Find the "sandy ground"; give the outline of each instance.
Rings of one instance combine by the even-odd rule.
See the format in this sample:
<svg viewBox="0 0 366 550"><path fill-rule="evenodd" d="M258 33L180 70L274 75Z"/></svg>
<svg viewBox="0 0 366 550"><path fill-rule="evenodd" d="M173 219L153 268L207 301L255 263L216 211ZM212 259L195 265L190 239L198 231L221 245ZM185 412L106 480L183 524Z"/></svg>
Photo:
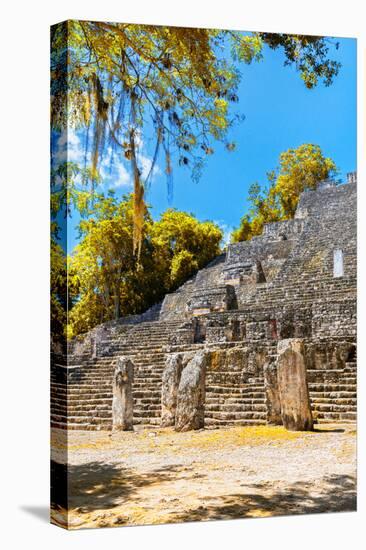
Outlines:
<svg viewBox="0 0 366 550"><path fill-rule="evenodd" d="M356 509L356 431L353 425L324 425L311 432L288 432L281 427L259 426L177 433L170 429L144 430L132 432L68 432L69 509L68 525L70 529L220 519L225 519L322 512L351 511ZM65 474L65 433L55 430L52 436L52 466L62 485L62 478ZM52 509L53 522L63 526L67 526L67 518L62 501Z"/></svg>

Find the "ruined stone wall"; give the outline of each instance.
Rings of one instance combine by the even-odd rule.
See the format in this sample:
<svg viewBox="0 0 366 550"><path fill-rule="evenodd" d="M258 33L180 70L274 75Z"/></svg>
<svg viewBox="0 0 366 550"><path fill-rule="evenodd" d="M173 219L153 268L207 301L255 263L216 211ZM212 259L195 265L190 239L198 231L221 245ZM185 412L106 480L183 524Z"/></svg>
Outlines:
<svg viewBox="0 0 366 550"><path fill-rule="evenodd" d="M299 240L274 280L264 288L258 288L255 297L256 303L261 306L274 305L279 302L286 307L290 304L297 307L302 307L306 304L311 304L311 318L309 318L314 337L325 335L355 335L356 325L356 256L357 252L356 241L356 186L352 184L303 193L297 212L307 216L305 224ZM335 251L340 251L343 259L343 276L335 276Z"/></svg>
<svg viewBox="0 0 366 550"><path fill-rule="evenodd" d="M276 362L278 341L289 338L303 338L313 418L317 421L354 421L356 417L356 184L353 176L347 185L337 186L327 183L316 191L308 191L301 196L295 219L265 226L263 234L249 242L230 245L227 254L217 258L173 293L166 296L163 303L140 315L102 325L70 343L67 360L61 355L54 354L51 373L52 410L52 426L74 429L110 429L112 425L112 379L117 360L121 355L130 357L136 367L133 385L134 424L160 425L162 374L168 354L204 350L211 356L206 375L205 424L211 426L267 422L268 418L264 380L264 366Z"/></svg>
<svg viewBox="0 0 366 550"><path fill-rule="evenodd" d="M273 279L280 269L296 242L295 239L283 240L284 233L275 228L271 227L266 235L245 243L238 243L234 245L229 245L227 254L220 257L207 267L201 270L174 293L166 295L161 309L160 320L169 320L181 318L188 318L198 309L213 311L229 309L240 309L245 302L251 298L260 284ZM221 306L220 301L225 303L225 297L230 291L225 286L235 287L235 299L228 302L227 306ZM296 237L302 225L301 221L297 226ZM275 234L280 234L280 240L274 240ZM289 221L280 223L288 225ZM202 305L206 302L206 307ZM276 224L268 224L272 226Z"/></svg>
<svg viewBox="0 0 366 550"><path fill-rule="evenodd" d="M167 296L164 301L160 316L161 320L184 318L188 319L197 310L202 313L235 309L235 300L239 310L245 310L253 304L274 307L279 303L283 305L311 301L323 301L327 295L330 301L336 302L342 299L354 299L356 290L356 183L351 183L346 185L337 186L326 184L320 190L303 192L296 214L295 219L266 225L262 235L254 238L250 241L229 245L225 260L220 256L220 261L202 270L176 292ZM341 255L342 265L342 273L340 277L334 277L335 259L336 254ZM226 284L234 288L236 298L225 305ZM219 305L220 299L223 305Z"/></svg>
<svg viewBox="0 0 366 550"><path fill-rule="evenodd" d="M220 309L219 302L225 299L226 292L223 275L223 267L226 257L225 253L214 260L185 283L176 291L165 296L162 306L160 316L160 321L166 321L178 319L187 319L191 317L197 303L197 309L201 308L201 304L206 300L209 305L209 309ZM221 291L218 287L222 286Z"/></svg>

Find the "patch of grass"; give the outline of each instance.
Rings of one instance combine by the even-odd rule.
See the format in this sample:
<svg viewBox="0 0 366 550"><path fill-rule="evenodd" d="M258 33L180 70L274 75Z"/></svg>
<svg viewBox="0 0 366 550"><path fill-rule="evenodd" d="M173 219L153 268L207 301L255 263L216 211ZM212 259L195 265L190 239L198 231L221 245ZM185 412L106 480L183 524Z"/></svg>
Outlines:
<svg viewBox="0 0 366 550"><path fill-rule="evenodd" d="M213 430L205 432L193 433L190 438L186 443L188 446L211 447L217 446L244 445L252 446L253 445L261 445L270 442L284 442L296 440L304 435L300 432L290 432L279 426L270 426L264 425L262 426L235 427L228 429Z"/></svg>
<svg viewBox="0 0 366 550"><path fill-rule="evenodd" d="M180 454L193 449L202 450L212 450L244 445L251 446L270 444L279 444L291 441L295 441L305 436L303 432L290 432L279 426L265 426L247 426L227 428L223 428L215 430L207 430L178 433L171 429L158 429L153 432L148 431L138 434L135 440L138 445L139 451L144 452L154 452L164 454ZM155 436L151 436L152 432Z"/></svg>

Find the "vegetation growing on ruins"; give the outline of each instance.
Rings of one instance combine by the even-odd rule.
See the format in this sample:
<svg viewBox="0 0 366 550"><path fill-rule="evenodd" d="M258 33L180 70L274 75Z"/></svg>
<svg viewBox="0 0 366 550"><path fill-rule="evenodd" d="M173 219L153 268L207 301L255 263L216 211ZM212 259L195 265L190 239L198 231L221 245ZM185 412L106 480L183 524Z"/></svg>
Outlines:
<svg viewBox="0 0 366 550"><path fill-rule="evenodd" d="M51 247L52 263L51 286L51 321L53 335L64 335L66 323L71 336L89 329L101 322L123 315L140 312L161 299L165 293L173 290L219 253L220 229L212 223L201 223L185 212L166 211L158 222L153 222L145 201L145 192L151 183L158 158L164 163L169 192L172 186L173 166L180 165L189 169L194 180L198 180L208 157L214 153L214 144L220 141L229 152L237 146L229 137L229 129L244 117L234 109L239 99L240 65L262 60L265 46L283 51L285 65L294 65L306 87L311 89L321 81L328 87L338 73L340 64L330 58L330 47L339 45L325 37L217 30L81 21L70 21L51 28L51 120L53 136L64 139L70 129L82 131L86 157L82 164L61 155L53 162L51 177ZM104 195L99 191L103 182L101 163L107 151L111 162L117 157L129 163L133 177L134 192L120 202L111 194ZM239 240L260 232L261 224L283 215L277 196L264 201L258 187L251 190L253 206L260 212L260 219L243 218L242 228L234 235ZM71 258L66 259L59 240L59 222L76 211L81 215L80 231L81 241ZM141 165L141 155L144 139L152 137L154 142L150 168L146 173ZM286 181L282 184L284 198Z"/></svg>
<svg viewBox="0 0 366 550"><path fill-rule="evenodd" d="M278 168L267 173L267 181L263 189L258 183L254 183L249 190L249 199L251 206L249 212L242 217L239 228L234 231L232 235L233 242L244 241L262 233L264 224L293 218L295 214L300 195L305 189L316 189L320 182L336 175L337 169L333 160L324 156L319 145L303 144L297 148L287 150L280 155Z"/></svg>
<svg viewBox="0 0 366 550"><path fill-rule="evenodd" d="M153 221L147 208L145 210L143 239L141 247L141 258L138 266L133 251L133 195L127 195L120 202L112 195L107 196L99 195L95 200L89 218L80 222L81 241L69 259L69 290L73 303L69 314L68 335L72 336L88 330L100 323L126 315L140 313L161 300L166 293L176 289L181 283L219 254L222 232L213 222L200 222L190 214L170 209L165 212L158 221ZM60 265L60 272L65 268Z"/></svg>

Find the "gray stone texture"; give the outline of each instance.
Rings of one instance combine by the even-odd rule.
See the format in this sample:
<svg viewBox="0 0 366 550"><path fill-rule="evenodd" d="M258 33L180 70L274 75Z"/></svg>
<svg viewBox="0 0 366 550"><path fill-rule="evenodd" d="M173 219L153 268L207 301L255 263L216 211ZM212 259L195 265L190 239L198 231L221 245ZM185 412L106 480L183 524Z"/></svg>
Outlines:
<svg viewBox="0 0 366 550"><path fill-rule="evenodd" d="M296 431L309 431L313 429L313 421L310 403L305 362L303 340L299 339L286 339L278 342L277 374L282 423L286 429Z"/></svg>
<svg viewBox="0 0 366 550"><path fill-rule="evenodd" d="M282 425L281 406L280 395L278 383L277 368L276 360L270 359L265 362L263 369L266 405L267 411L267 420L268 424L277 425Z"/></svg>
<svg viewBox="0 0 366 550"><path fill-rule="evenodd" d="M196 430L204 427L205 388L207 360L207 356L204 351L200 351L192 358L184 368L181 377L178 390L178 398L175 422L175 431L181 431Z"/></svg>
<svg viewBox="0 0 366 550"><path fill-rule="evenodd" d="M276 358L278 341L290 338L302 338L313 418L318 422L354 422L356 418L356 353L348 351L356 347L357 310L356 306L357 290L357 209L356 174L351 174L346 185L335 185L328 182L319 189L302 193L294 220L265 225L263 233L250 241L229 245L226 253L219 256L156 306L141 315L132 316L104 324L69 342L67 356L55 348L51 363L52 427L72 429L112 429L112 393L115 362L122 352L132 356L135 365L134 398L134 424L159 425L161 421L162 376L167 353L195 353L205 348L210 358L206 371L206 401L204 417L206 427L265 423L271 416L267 410L270 401L267 395L265 365L272 358ZM334 250L342 250L344 275L334 278Z"/></svg>
<svg viewBox="0 0 366 550"><path fill-rule="evenodd" d="M134 365L130 359L122 356L118 358L113 378L113 400L112 405L113 425L113 429L116 430L128 431L133 430L133 402L132 387L134 376Z"/></svg>
<svg viewBox="0 0 366 550"><path fill-rule="evenodd" d="M176 353L168 356L162 377L161 411L161 423L162 427L174 426L176 413L178 394L178 389L183 367L183 354Z"/></svg>

